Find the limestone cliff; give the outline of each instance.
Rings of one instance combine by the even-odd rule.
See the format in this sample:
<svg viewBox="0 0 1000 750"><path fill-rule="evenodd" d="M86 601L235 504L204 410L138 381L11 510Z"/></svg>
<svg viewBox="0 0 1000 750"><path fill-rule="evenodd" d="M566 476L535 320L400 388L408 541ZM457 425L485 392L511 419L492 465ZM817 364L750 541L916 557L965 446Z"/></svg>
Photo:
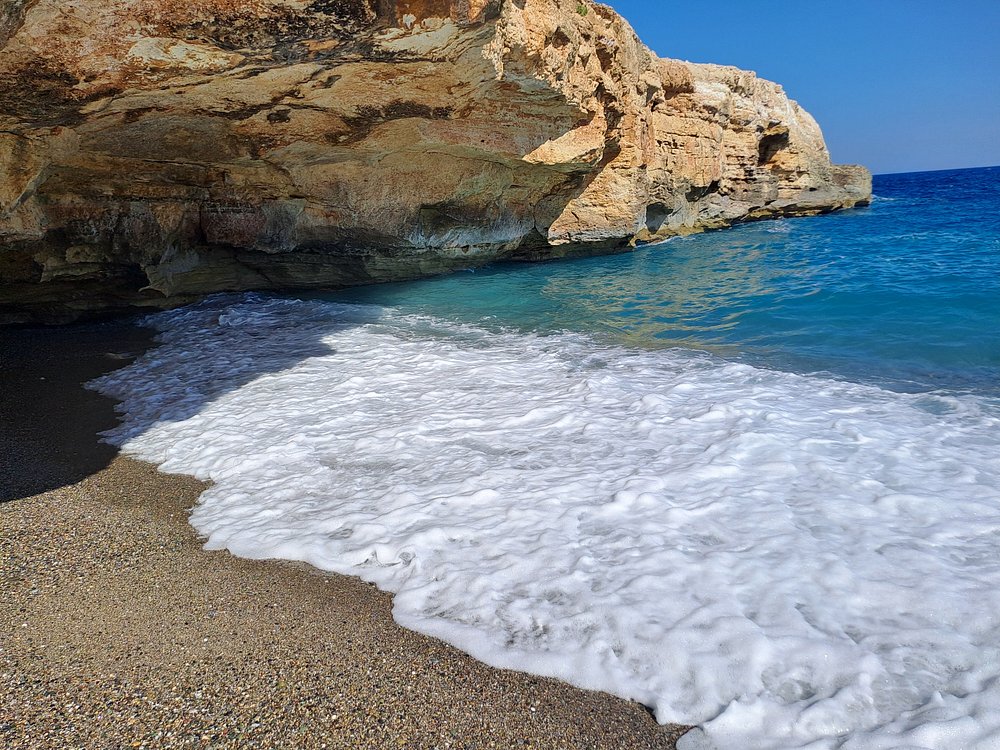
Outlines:
<svg viewBox="0 0 1000 750"><path fill-rule="evenodd" d="M0 0L0 319L71 318L79 312L134 305L163 306L218 290L334 286L419 276L506 258L538 258L621 249L660 237L757 218L817 213L864 203L870 198L870 177L864 168L831 166L817 123L776 85L737 69L658 59L612 9L586 0Z"/></svg>

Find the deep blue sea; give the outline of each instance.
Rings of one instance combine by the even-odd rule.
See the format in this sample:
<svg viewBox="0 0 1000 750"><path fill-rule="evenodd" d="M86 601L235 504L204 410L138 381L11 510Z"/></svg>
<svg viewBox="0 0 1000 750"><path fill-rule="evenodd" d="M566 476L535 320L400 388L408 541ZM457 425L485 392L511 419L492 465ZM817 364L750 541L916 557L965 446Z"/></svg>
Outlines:
<svg viewBox="0 0 1000 750"><path fill-rule="evenodd" d="M821 217L762 222L670 241L613 257L495 267L434 279L317 296L225 295L150 317L162 345L96 384L121 402L124 423L109 436L128 454L213 482L190 516L209 547L247 557L291 559L369 580L395 595L393 615L402 625L447 641L492 664L556 677L645 703L661 722L698 725L679 745L683 750L996 750L1000 745L1000 168L877 177L872 206Z"/></svg>
<svg viewBox="0 0 1000 750"><path fill-rule="evenodd" d="M812 218L769 221L669 241L621 255L541 264L509 264L425 281L363 288L327 297L335 300L373 303L473 323L535 331L571 330L597 334L634 347L680 346L708 350L727 358L794 372L819 372L905 391L939 390L1000 395L1000 167L987 168L875 176L872 207Z"/></svg>

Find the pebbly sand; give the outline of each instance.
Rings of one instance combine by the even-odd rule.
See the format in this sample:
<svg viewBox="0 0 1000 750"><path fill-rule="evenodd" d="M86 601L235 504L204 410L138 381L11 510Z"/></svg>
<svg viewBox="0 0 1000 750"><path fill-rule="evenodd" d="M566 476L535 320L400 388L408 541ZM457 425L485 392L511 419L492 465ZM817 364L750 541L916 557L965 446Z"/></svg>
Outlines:
<svg viewBox="0 0 1000 750"><path fill-rule="evenodd" d="M391 597L363 582L290 563L242 560L223 552L206 552L185 517L204 486L192 478L159 474L154 467L119 456L96 435L116 423L111 401L81 388L83 382L122 365L151 344L149 332L121 321L53 329L0 330L0 747L7 748L485 748L673 748L684 727L659 727L643 706L548 679L491 668L445 644L400 628L391 618Z"/></svg>

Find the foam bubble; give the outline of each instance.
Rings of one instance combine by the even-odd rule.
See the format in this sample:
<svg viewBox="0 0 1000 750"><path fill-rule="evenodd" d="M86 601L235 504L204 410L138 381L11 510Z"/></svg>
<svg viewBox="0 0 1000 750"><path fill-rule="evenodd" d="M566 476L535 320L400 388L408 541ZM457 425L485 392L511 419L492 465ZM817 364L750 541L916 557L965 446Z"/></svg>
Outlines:
<svg viewBox="0 0 1000 750"><path fill-rule="evenodd" d="M109 437L131 455L214 482L190 516L210 547L253 558L282 557L365 578L396 594L394 616L405 626L446 640L492 664L550 675L648 703L660 721L701 724L686 747L811 748L995 747L1000 725L1000 423L996 406L979 398L897 394L866 386L752 368L682 351L641 352L599 345L581 336L494 333L376 308L274 299L225 298L153 317L164 345L96 383L121 401L125 422Z"/></svg>

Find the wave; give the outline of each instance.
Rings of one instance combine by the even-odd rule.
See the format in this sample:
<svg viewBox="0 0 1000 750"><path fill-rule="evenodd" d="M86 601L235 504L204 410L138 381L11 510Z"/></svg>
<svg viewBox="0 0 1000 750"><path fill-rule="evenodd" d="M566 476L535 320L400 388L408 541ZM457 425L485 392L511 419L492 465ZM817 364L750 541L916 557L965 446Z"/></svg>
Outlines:
<svg viewBox="0 0 1000 750"><path fill-rule="evenodd" d="M364 578L395 594L394 616L402 625L453 643L489 664L546 674L653 706L658 721L701 725L681 743L687 747L795 748L996 747L1000 723L1000 413L983 398L888 392L874 387L750 367L683 350L641 351L601 344L579 334L537 335L495 332L380 307L250 297L226 297L151 317L163 344L131 365L97 380L94 387L121 400L123 424L107 436L128 454L212 482L190 517L209 547L252 558L285 558Z"/></svg>

